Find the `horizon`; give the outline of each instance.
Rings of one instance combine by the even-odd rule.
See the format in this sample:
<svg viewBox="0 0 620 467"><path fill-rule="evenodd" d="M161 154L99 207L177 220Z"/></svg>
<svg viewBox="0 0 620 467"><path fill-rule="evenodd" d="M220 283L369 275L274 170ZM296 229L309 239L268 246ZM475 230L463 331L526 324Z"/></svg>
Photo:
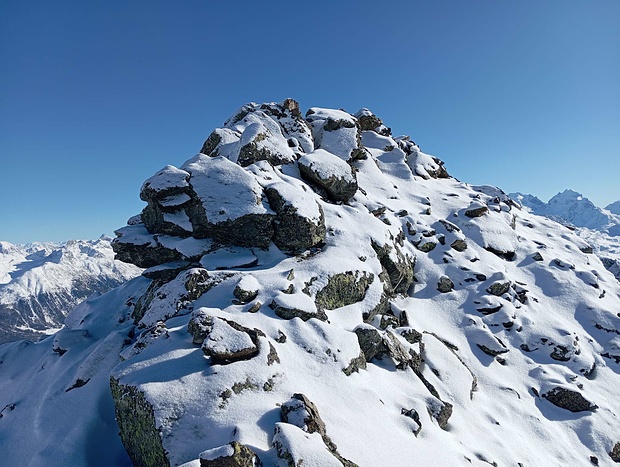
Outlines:
<svg viewBox="0 0 620 467"><path fill-rule="evenodd" d="M503 4L485 0L467 4L451 1L440 4L385 2L380 9L367 2L316 3L293 5L286 3L227 5L190 1L174 6L164 2L63 3L62 7L44 2L0 4L0 58L5 65L0 81L4 91L0 103L0 185L2 189L0 240L16 244L98 238L101 234L110 235L146 205L138 198L141 183L168 163L177 166L196 154L210 133L246 102L280 102L289 96L299 102L303 113L310 107L345 108L350 114L366 106L398 134L408 134L422 149L444 161L449 174L466 183L494 185L506 192L530 193L545 201L568 188L578 192L601 208L620 199L617 180L620 169L620 88L620 31L614 21L620 12L620 2L603 1L592 4L558 1Z"/></svg>

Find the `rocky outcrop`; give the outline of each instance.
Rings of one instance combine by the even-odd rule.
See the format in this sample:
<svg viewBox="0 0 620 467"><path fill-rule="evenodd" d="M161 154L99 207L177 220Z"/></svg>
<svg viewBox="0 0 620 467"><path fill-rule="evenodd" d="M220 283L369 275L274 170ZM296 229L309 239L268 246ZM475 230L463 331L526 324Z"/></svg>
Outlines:
<svg viewBox="0 0 620 467"><path fill-rule="evenodd" d="M126 450L134 465L138 467L157 467L170 465L166 452L163 447L159 430L157 428L152 405L141 391L133 386L122 384L112 376L110 382L111 391L114 402L116 419L119 426L119 433Z"/></svg>
<svg viewBox="0 0 620 467"><path fill-rule="evenodd" d="M318 150L301 158L298 162L300 173L304 178L324 191L327 197L334 202L346 202L357 192L358 186L356 177L352 168L343 160L324 150Z"/></svg>
<svg viewBox="0 0 620 467"><path fill-rule="evenodd" d="M329 277L326 286L316 293L315 301L317 308L321 310L331 310L362 301L370 284L374 281L374 275L363 272L354 271L347 271L347 272L334 275Z"/></svg>
<svg viewBox="0 0 620 467"><path fill-rule="evenodd" d="M288 401L281 405L281 419L283 423L291 424L307 433L311 434L315 433L319 434L323 442L331 454L345 467L356 467L356 464L342 457L338 452L336 445L327 434L325 423L321 418L318 410L315 404L302 394L293 394L292 398ZM279 457L284 458L288 457L281 455L282 447L279 450ZM299 461L292 465L302 465Z"/></svg>

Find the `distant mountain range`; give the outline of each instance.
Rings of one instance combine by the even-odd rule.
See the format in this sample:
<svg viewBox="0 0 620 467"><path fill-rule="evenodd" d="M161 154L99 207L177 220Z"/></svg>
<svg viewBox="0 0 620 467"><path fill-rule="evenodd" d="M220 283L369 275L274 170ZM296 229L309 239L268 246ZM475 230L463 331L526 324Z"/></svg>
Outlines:
<svg viewBox="0 0 620 467"><path fill-rule="evenodd" d="M24 245L15 245L4 241L0 242L0 343L25 338L33 340L62 326L65 317L72 308L90 295L104 293L132 278L140 274L141 270L135 266L116 261L110 243L111 239L103 236L97 240L91 241L73 240L63 243L32 243Z"/></svg>
<svg viewBox="0 0 620 467"><path fill-rule="evenodd" d="M534 213L556 220L565 225L591 229L606 233L612 236L620 236L620 200L610 204L605 208L600 208L587 198L575 191L568 189L555 195L546 203L535 196L530 194L512 193L508 196L514 199Z"/></svg>
<svg viewBox="0 0 620 467"><path fill-rule="evenodd" d="M568 189L552 197L547 204L532 194L510 193L510 197L515 200L532 213L550 218L575 230L577 234L589 243L607 268L620 280L620 200L612 203L603 208L598 207L586 197L575 191Z"/></svg>

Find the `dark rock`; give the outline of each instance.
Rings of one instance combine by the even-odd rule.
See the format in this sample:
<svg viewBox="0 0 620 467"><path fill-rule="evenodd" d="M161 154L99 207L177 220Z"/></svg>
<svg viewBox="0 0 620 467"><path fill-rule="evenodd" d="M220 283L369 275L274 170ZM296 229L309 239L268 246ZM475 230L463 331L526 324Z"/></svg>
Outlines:
<svg viewBox="0 0 620 467"><path fill-rule="evenodd" d="M194 344L201 345L204 341L213 327L214 317L208 314L206 310L200 308L194 312L188 323L187 331L192 335Z"/></svg>
<svg viewBox="0 0 620 467"><path fill-rule="evenodd" d="M161 434L156 425L153 408L142 392L137 387L121 384L116 378L110 377L110 386L115 408L116 421L118 422L120 437L134 467L169 466L170 464L167 454L162 445Z"/></svg>
<svg viewBox="0 0 620 467"><path fill-rule="evenodd" d="M392 245L386 244L382 246L372 241L372 247L376 253L379 260L389 279L389 283L394 293L399 293L406 294L413 283L415 278L414 274L415 260L404 254L396 244ZM397 259L395 262L390 255L390 254L394 248Z"/></svg>
<svg viewBox="0 0 620 467"><path fill-rule="evenodd" d="M414 422L418 424L418 428L414 430L414 435L417 436L421 430L422 426L418 412L414 409L410 409L408 410L403 408L402 410L401 408L401 414L407 417L412 419Z"/></svg>
<svg viewBox="0 0 620 467"><path fill-rule="evenodd" d="M537 262L543 261L543 259L542 255L538 252L537 252L532 255L532 259L535 261L539 261Z"/></svg>
<svg viewBox="0 0 620 467"><path fill-rule="evenodd" d="M599 408L596 405L584 398L582 394L576 391L561 387L555 387L547 392L542 394L542 397L546 399L553 404L559 407L574 412L593 411Z"/></svg>
<svg viewBox="0 0 620 467"><path fill-rule="evenodd" d="M366 369L367 365L366 366L366 361L364 353L360 351L360 355L356 358L352 359L347 367L342 370L348 376L355 372L357 373L361 369Z"/></svg>
<svg viewBox="0 0 620 467"><path fill-rule="evenodd" d="M264 249L268 247L274 234L274 229L273 224L274 216L269 214L249 214L233 220L227 220L210 226L208 232L208 236L213 238L220 243L228 245L235 245L247 247L258 247Z"/></svg>
<svg viewBox="0 0 620 467"><path fill-rule="evenodd" d="M480 217L488 212L488 208L485 206L479 206L481 207L477 207L466 210L464 214L468 217L473 218Z"/></svg>
<svg viewBox="0 0 620 467"><path fill-rule="evenodd" d="M384 343L382 335L377 329L370 327L358 327L353 331L356 333L361 350L364 355L367 362L369 362L374 358L387 352L387 348Z"/></svg>
<svg viewBox="0 0 620 467"><path fill-rule="evenodd" d="M478 311L484 315L489 315L497 312L502 309L503 305L499 304L498 306L492 307L487 307L477 308L477 312Z"/></svg>
<svg viewBox="0 0 620 467"><path fill-rule="evenodd" d="M306 321L312 318L316 318L323 321L327 321L327 316L323 310L319 309L316 312L303 310L286 306L277 302L276 300L272 300L269 306L274 312L278 316L283 319L289 320L297 317L305 321Z"/></svg>
<svg viewBox="0 0 620 467"><path fill-rule="evenodd" d="M346 467L352 467L357 465L344 458L338 453L336 445L327 434L325 424L320 416L316 405L309 400L304 394L295 393L290 400L281 405L281 420L285 423L290 423L308 433L318 433L321 437L328 450Z"/></svg>
<svg viewBox="0 0 620 467"><path fill-rule="evenodd" d="M325 190L328 198L335 202L346 202L357 192L358 186L357 180L353 169L344 161L338 157L325 151L316 151L315 153L304 156L298 161L299 170L303 178Z"/></svg>
<svg viewBox="0 0 620 467"><path fill-rule="evenodd" d="M262 463L255 453L248 447L235 441L227 445L205 451L200 454L200 467L261 467Z"/></svg>
<svg viewBox="0 0 620 467"><path fill-rule="evenodd" d="M178 261L180 262L166 263L149 268L143 271L142 275L147 278L153 280L160 280L165 283L170 281L177 277L179 273L192 267L192 263L188 261Z"/></svg>
<svg viewBox="0 0 620 467"><path fill-rule="evenodd" d="M151 236L141 224L125 227L116 231L117 238L112 241L112 247L115 253L115 259L125 262L130 263L142 268L149 268L160 264L179 261L185 259L181 253L176 250L165 247L158 242L155 237Z"/></svg>
<svg viewBox="0 0 620 467"><path fill-rule="evenodd" d="M560 345L556 345L550 355L552 359L559 361L570 361L573 353L566 346Z"/></svg>
<svg viewBox="0 0 620 467"><path fill-rule="evenodd" d="M620 442L617 442L609 453L610 456L613 461L617 463L620 463Z"/></svg>
<svg viewBox="0 0 620 467"><path fill-rule="evenodd" d="M267 363L269 367L275 363L281 363L280 359L275 348L271 342L270 341L269 346L270 349L267 358Z"/></svg>
<svg viewBox="0 0 620 467"><path fill-rule="evenodd" d="M442 293L446 293L451 292L454 288L454 284L450 278L446 276L441 276L437 284L437 290Z"/></svg>
<svg viewBox="0 0 620 467"><path fill-rule="evenodd" d="M511 286L511 281L506 281L508 282L496 282L494 283L486 289L487 293L489 293L496 296L501 296L508 292L509 291Z"/></svg>
<svg viewBox="0 0 620 467"><path fill-rule="evenodd" d="M435 400L429 405L428 410L430 415L437 421L440 428L445 429L447 428L448 421L451 416L453 411L453 407L450 403L439 400Z"/></svg>
<svg viewBox="0 0 620 467"><path fill-rule="evenodd" d="M350 271L338 274L329 277L327 285L317 293L315 299L316 305L319 310L331 310L362 301L369 286L374 281L374 275L370 273L355 271L357 272Z"/></svg>
<svg viewBox="0 0 620 467"><path fill-rule="evenodd" d="M242 282L240 282L233 291L233 294L239 302L240 304L244 304L248 303L252 301L257 297L259 292L258 288L251 290L247 290L243 288Z"/></svg>
<svg viewBox="0 0 620 467"><path fill-rule="evenodd" d="M326 231L324 220L324 214L322 208L315 202L318 213L318 219L313 219L302 216L294 206L292 200L286 198L276 185L264 189L271 208L278 214L274 223L274 234L273 241L280 249L287 252L298 253L324 243Z"/></svg>
<svg viewBox="0 0 620 467"><path fill-rule="evenodd" d="M467 249L467 244L465 240L458 239L454 241L453 241L450 246L457 251L461 252Z"/></svg>
<svg viewBox="0 0 620 467"><path fill-rule="evenodd" d="M486 250L507 261L513 261L515 257L515 252L513 251L507 251L499 250L495 248L490 246L486 246L485 249Z"/></svg>

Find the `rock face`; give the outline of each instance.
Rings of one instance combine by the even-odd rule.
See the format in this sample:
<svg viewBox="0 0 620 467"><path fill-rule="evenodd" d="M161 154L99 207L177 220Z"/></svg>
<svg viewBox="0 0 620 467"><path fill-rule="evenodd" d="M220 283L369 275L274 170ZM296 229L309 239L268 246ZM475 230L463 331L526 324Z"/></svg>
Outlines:
<svg viewBox="0 0 620 467"><path fill-rule="evenodd" d="M68 315L63 330L36 344L23 341L0 346L0 452L6 465L93 465L209 465L330 466L355 465L455 465L484 463L499 465L584 465L592 457L608 462L618 440L613 431L620 406L609 390L620 385L620 284L574 232L524 210L497 188L464 184L448 176L442 162L423 152L407 137L394 137L378 116L365 109L357 113L315 108L304 118L295 101L247 105L208 137L200 154L177 167L167 166L144 183L141 193L147 207L119 231L115 246L118 256L149 267L142 275L101 297L91 297ZM304 163L327 171L317 181L303 172Z"/></svg>

